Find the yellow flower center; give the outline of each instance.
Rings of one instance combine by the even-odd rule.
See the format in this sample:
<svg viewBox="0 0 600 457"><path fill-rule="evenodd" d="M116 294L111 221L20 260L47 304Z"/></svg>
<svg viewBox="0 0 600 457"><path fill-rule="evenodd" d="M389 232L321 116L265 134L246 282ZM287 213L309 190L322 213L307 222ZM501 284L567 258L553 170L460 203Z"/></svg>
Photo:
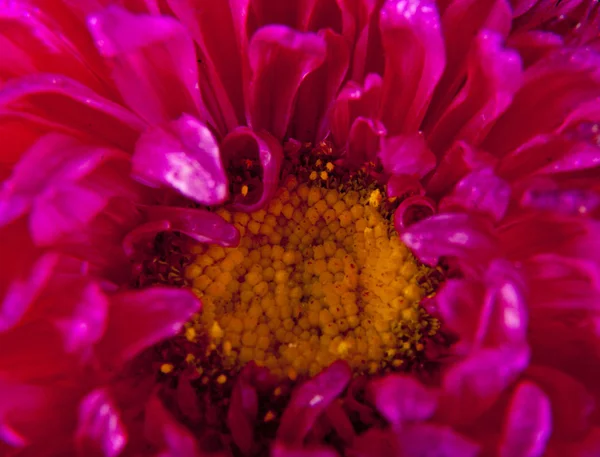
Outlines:
<svg viewBox="0 0 600 457"><path fill-rule="evenodd" d="M234 369L252 360L270 369L274 374L295 380L297 376L314 375L337 359L346 360L355 371L372 373L398 367L424 349L425 336L435 334L440 324L420 307L419 302L428 291L421 283L427 272L426 267L420 266L399 239L390 222L382 213L380 190L361 191L322 188L314 183L298 185L296 178L289 178L266 209L251 214L219 210L219 214L236 226L242 235L240 245L234 248L200 245L191 249L196 259L185 269L185 276L204 305L202 311L187 325L185 335L190 342L204 336L210 341L209 350L218 353L224 369Z"/></svg>

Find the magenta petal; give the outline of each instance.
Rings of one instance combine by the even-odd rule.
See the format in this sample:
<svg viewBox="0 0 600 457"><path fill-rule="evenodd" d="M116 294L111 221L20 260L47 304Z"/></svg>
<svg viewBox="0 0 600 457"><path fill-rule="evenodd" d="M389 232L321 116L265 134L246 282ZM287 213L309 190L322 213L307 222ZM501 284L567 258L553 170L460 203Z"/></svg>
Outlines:
<svg viewBox="0 0 600 457"><path fill-rule="evenodd" d="M412 175L396 174L390 177L386 185L386 191L388 196L393 197L422 196L425 194L425 190L422 185L419 179Z"/></svg>
<svg viewBox="0 0 600 457"><path fill-rule="evenodd" d="M441 77L445 64L445 54L439 17L433 0L386 0L380 14L381 35L386 58L383 85L381 118L391 135L403 133L413 134L417 132L430 102L436 85Z"/></svg>
<svg viewBox="0 0 600 457"><path fill-rule="evenodd" d="M564 45L563 39L559 36L553 33L534 30L536 31L516 32L511 34L507 41L508 45L519 52L525 68L530 66L554 50L558 49Z"/></svg>
<svg viewBox="0 0 600 457"><path fill-rule="evenodd" d="M418 421L424 421L432 416L437 406L437 397L435 393L421 384L416 379L403 375L395 374L386 376L378 380L372 381L368 388L368 392L380 414L390 423L394 425L399 425L405 422Z"/></svg>
<svg viewBox="0 0 600 457"><path fill-rule="evenodd" d="M594 398L580 381L562 371L547 366L533 365L526 372L526 377L534 381L548 397L551 403L552 419L552 434L553 438L569 440L579 440L583 438L591 426L592 414L596 408Z"/></svg>
<svg viewBox="0 0 600 457"><path fill-rule="evenodd" d="M212 90L212 97L205 96L207 106L216 122L220 133L225 134L225 132L245 123L244 98L243 94L245 69L243 60L247 49L246 23L249 0L239 0L215 3L209 0L168 0L168 4L178 18L188 29L201 50L202 56L200 68L208 74L210 80L205 84L201 84L200 89L203 93Z"/></svg>
<svg viewBox="0 0 600 457"><path fill-rule="evenodd" d="M0 108L8 114L34 121L36 123L55 131L76 135L87 133L105 143L112 144L125 150L131 149L139 134L145 127L144 122L131 112L114 102L107 100L79 83L61 75L38 73L7 82L0 92Z"/></svg>
<svg viewBox="0 0 600 457"><path fill-rule="evenodd" d="M191 291L180 289L173 289L162 287L153 287L142 290L122 292L110 297L109 320L104 336L97 346L96 350L100 361L109 366L118 365L128 360L143 349L163 339L176 334L184 323L193 313L198 311L200 304L198 300Z"/></svg>
<svg viewBox="0 0 600 457"><path fill-rule="evenodd" d="M376 161L377 153L380 149L380 140L385 137L386 132L385 128L381 122L368 119L361 117L355 119L352 125L347 140L346 151L348 165L358 168L367 163Z"/></svg>
<svg viewBox="0 0 600 457"><path fill-rule="evenodd" d="M289 136L301 141L319 141L324 139L328 132L325 115L329 108L345 77L349 63L349 52L347 43L342 36L328 29L319 31L319 36L323 38L326 45L326 53L324 62L321 66L307 76L300 86L296 100L293 118L289 130Z"/></svg>
<svg viewBox="0 0 600 457"><path fill-rule="evenodd" d="M151 251L157 234L161 232L170 230L171 226L170 222L165 220L158 220L139 225L125 236L122 243L123 249L125 253L128 257L133 257L138 252Z"/></svg>
<svg viewBox="0 0 600 457"><path fill-rule="evenodd" d="M323 38L311 33L300 33L286 27L273 25L261 28L253 36L249 45L249 54L250 64L253 74L248 104L249 122L255 130L265 129L280 141L284 137L291 117L293 103L301 83L306 76L322 64L326 55L326 45Z"/></svg>
<svg viewBox="0 0 600 457"><path fill-rule="evenodd" d="M440 155L456 140L463 140L476 146L483 140L494 123L510 104L516 91L520 88L522 81L522 73L520 57L515 51L504 49L500 35L486 31L480 33L476 38L469 56L467 78L464 86L444 113L427 135L428 143L433 151Z"/></svg>
<svg viewBox="0 0 600 457"><path fill-rule="evenodd" d="M475 457L480 455L480 448L477 444L453 431L450 427L441 426L432 424L418 424L407 428L401 431L398 437L398 446L400 451L397 455L409 457L433 456L438 457Z"/></svg>
<svg viewBox="0 0 600 457"><path fill-rule="evenodd" d="M196 116L204 114L200 98L196 57L194 45L183 26L173 18L165 16L134 15L119 7L112 6L88 18L88 26L98 49L112 67L112 76L123 98L136 113L151 124L162 123L180 117L184 112Z"/></svg>
<svg viewBox="0 0 600 457"><path fill-rule="evenodd" d="M379 157L386 172L390 174L405 174L417 176L421 178L434 168L436 163L436 159L433 153L429 149L422 134L409 135L393 136L382 139L379 153Z"/></svg>
<svg viewBox="0 0 600 457"><path fill-rule="evenodd" d="M320 415L326 410L330 403L343 392L351 378L352 373L348 365L342 361L336 361L316 376L295 389L287 409L284 411L278 431L277 438L287 443L301 443L309 432Z"/></svg>
<svg viewBox="0 0 600 457"><path fill-rule="evenodd" d="M447 213L436 215L412 225L402 234L402 239L411 250L416 254L419 259L428 264L435 265L441 256L455 256L468 263L473 261L477 263L493 256L498 250L494 239L483 224L476 218L467 214Z"/></svg>
<svg viewBox="0 0 600 457"><path fill-rule="evenodd" d="M447 212L459 210L472 211L478 213L482 213L489 216L496 224L502 219L508 207L511 192L509 184L495 175L491 169L482 169L470 173L457 184L452 193L443 198L439 205L440 212Z"/></svg>
<svg viewBox="0 0 600 457"><path fill-rule="evenodd" d="M459 424L468 423L474 420L491 407L499 397L517 378L529 363L529 350L525 347L484 349L471 353L467 359L452 366L445 374L442 385L443 393L440 398L439 417L449 424Z"/></svg>
<svg viewBox="0 0 600 457"><path fill-rule="evenodd" d="M357 118L361 117L367 121L374 123L378 113L381 96L382 80L378 74L368 74L362 86L353 81L348 81L342 89L333 103L329 116L329 123L333 141L340 148L344 147L349 138L350 130Z"/></svg>
<svg viewBox="0 0 600 457"><path fill-rule="evenodd" d="M127 443L127 434L114 402L106 390L96 390L85 396L80 405L78 426L75 438L77 450L82 455L93 457L116 457L121 454Z"/></svg>
<svg viewBox="0 0 600 457"><path fill-rule="evenodd" d="M500 448L499 457L539 457L543 455L552 430L552 416L550 402L541 389L534 384L522 381L516 389L513 396L503 432L503 440Z"/></svg>
<svg viewBox="0 0 600 457"><path fill-rule="evenodd" d="M279 184L280 169L283 161L283 150L279 142L267 132L255 132L246 127L241 127L228 134L221 144L224 163L238 163L243 159L258 160L262 169L262 174L260 182L252 183L252 189L243 199L239 200L240 196L236 196L232 208L248 212L256 211L268 203L274 194Z"/></svg>
<svg viewBox="0 0 600 457"><path fill-rule="evenodd" d="M191 116L185 114L178 119L160 127L152 127L139 138L132 160L133 173L139 180L150 185L171 187L185 196L205 205L215 205L223 202L228 197L227 181L220 155L219 145L207 126Z"/></svg>
<svg viewBox="0 0 600 457"><path fill-rule="evenodd" d="M427 197L416 195L404 199L397 208L394 213L394 225L399 231L403 232L410 226L419 221L427 218L436 213L436 206L434 201Z"/></svg>
<svg viewBox="0 0 600 457"><path fill-rule="evenodd" d="M339 455L333 448L322 446L309 446L305 447L297 446L290 446L280 442L275 442L271 450L270 457L339 457Z"/></svg>
<svg viewBox="0 0 600 457"><path fill-rule="evenodd" d="M239 242L240 236L239 231L232 225L228 223L221 217L213 212L201 209L184 208L160 206L149 206L141 208L149 222L160 222L152 227L158 229L163 226L164 222L168 222L171 230L178 231L185 234L198 241L209 243L216 243L223 246L237 246Z"/></svg>
<svg viewBox="0 0 600 457"><path fill-rule="evenodd" d="M227 423L231 431L233 440L244 454L250 454L255 443L254 428L258 412L258 398L256 390L243 379L239 379L234 386L231 396L231 400L227 416Z"/></svg>

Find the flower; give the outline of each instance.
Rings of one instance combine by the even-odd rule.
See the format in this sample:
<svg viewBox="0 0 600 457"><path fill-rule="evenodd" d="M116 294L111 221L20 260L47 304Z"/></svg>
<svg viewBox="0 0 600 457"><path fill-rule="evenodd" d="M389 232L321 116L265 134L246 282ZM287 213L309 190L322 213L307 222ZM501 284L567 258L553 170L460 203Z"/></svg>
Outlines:
<svg viewBox="0 0 600 457"><path fill-rule="evenodd" d="M206 2L202 0L120 1L21 0L1 3L0 127L5 143L1 161L0 225L3 262L0 277L0 431L2 452L11 455L273 455L405 455L476 456L596 455L599 451L597 399L598 259L600 78L598 27L600 7L593 1L413 0L276 2L269 0ZM297 299L309 289L317 298L314 316L334 342L343 324L319 303L342 298L314 292L316 279L330 273L322 288L354 277L334 260L290 280L283 265L304 262L293 249L271 256L292 228L324 227L327 211L373 239L345 237L343 259L372 263L361 271L391 281L371 289L387 307L398 293L415 305L400 304L415 328L401 361L422 369L379 375L377 362L371 374L354 377L349 360L325 361L295 385L303 354L289 353L286 382L273 370L249 362L235 377L215 371L203 397L184 367L195 360L207 371L212 365L194 335L200 301L186 288L164 286L200 278L201 262L215 263L210 291L199 279L191 285L202 296L213 342L225 336L213 302L226 287L241 287L220 261L259 232L270 241L244 268L266 261L285 298ZM399 238L423 264L406 262L407 282L394 285L376 252L400 253ZM446 274L443 283L424 300L415 269L430 272L436 266ZM250 310L238 323L249 336L243 347L260 349ZM264 293L263 277L244 271L249 300ZM285 191L313 203L283 210ZM334 355L343 360L351 345L337 340ZM294 312L283 301L259 311ZM389 207L398 235L388 237L386 227ZM450 348L420 334L439 331ZM368 359L381 362L381 336ZM382 334L393 319L383 318L372 324ZM350 185L359 185L355 200L347 201ZM330 194L309 182L330 184ZM439 373L425 366L435 360Z"/></svg>

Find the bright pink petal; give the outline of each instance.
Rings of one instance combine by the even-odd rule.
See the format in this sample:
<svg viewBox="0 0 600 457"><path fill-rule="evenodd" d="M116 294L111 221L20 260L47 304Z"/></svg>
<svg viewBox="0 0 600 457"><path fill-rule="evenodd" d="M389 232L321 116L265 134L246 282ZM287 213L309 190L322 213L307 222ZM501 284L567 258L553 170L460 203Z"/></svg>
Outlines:
<svg viewBox="0 0 600 457"><path fill-rule="evenodd" d="M499 397L517 378L527 366L529 361L529 351L525 346L515 348L497 348L480 350L472 353L467 359L456 364L448 370L443 379L442 388L443 392L440 398L439 418L449 423L454 424L468 423L476 419L484 412L490 408Z"/></svg>
<svg viewBox="0 0 600 457"><path fill-rule="evenodd" d="M141 117L152 124L161 123L178 118L184 113L197 116L204 115L200 97L196 57L194 45L183 26L173 18L162 16L135 15L113 5L102 12L92 15L88 20L88 25L97 47L112 68L112 76L124 100Z"/></svg>
<svg viewBox="0 0 600 457"><path fill-rule="evenodd" d="M369 394L378 411L387 421L393 425L400 425L406 422L419 421L424 421L432 416L437 406L437 397L435 393L421 384L414 378L403 375L389 375L371 382L368 388Z"/></svg>
<svg viewBox="0 0 600 457"><path fill-rule="evenodd" d="M444 36L446 59L446 67L443 75L436 89L431 106L428 122L435 122L451 102L454 96L459 90L467 71L467 60L475 39L481 31L486 30L497 33L503 37L507 35L510 29L511 21L511 10L507 0L452 0L446 9L442 12L441 26Z"/></svg>
<svg viewBox="0 0 600 457"><path fill-rule="evenodd" d="M394 226L403 232L410 226L421 220L425 219L436 213L436 205L434 201L427 197L419 195L415 195L404 199L395 211L393 216Z"/></svg>
<svg viewBox="0 0 600 457"><path fill-rule="evenodd" d="M140 118L121 106L100 96L81 84L64 76L40 73L29 75L9 82L3 86L0 96L0 113L26 119L51 130L79 136L83 133L90 135L103 144L111 144L125 150L131 150L140 132L144 130L145 124Z"/></svg>
<svg viewBox="0 0 600 457"><path fill-rule="evenodd" d="M329 30L319 31L319 36L323 38L326 45L326 55L323 64L316 70L307 76L299 88L293 116L288 135L301 141L321 141L327 134L329 129L326 122L325 116L346 75L349 62L349 50L346 42L343 37Z"/></svg>
<svg viewBox="0 0 600 457"><path fill-rule="evenodd" d="M228 194L226 177L221 158L219 147L216 140L207 126L191 116L186 114L164 126L151 128L141 136L136 146L132 161L133 173L140 181L153 186L166 186L174 189L183 195L205 205L216 205L224 202Z"/></svg>
<svg viewBox="0 0 600 457"><path fill-rule="evenodd" d="M479 263L493 256L498 251L494 238L483 223L475 217L465 214L447 213L437 215L419 222L409 227L402 235L402 239L412 251L416 254L419 259L428 264L435 265L441 256L454 256L468 263Z"/></svg>
<svg viewBox="0 0 600 457"><path fill-rule="evenodd" d="M411 175L399 174L395 174L390 177L386 185L386 191L388 196L393 197L400 197L404 198L410 196L422 196L425 194L425 190L417 177Z"/></svg>
<svg viewBox="0 0 600 457"><path fill-rule="evenodd" d="M417 133L430 102L436 85L441 77L445 64L445 54L439 19L433 0L386 0L380 14L381 34L386 58L383 85L381 119L391 135Z"/></svg>
<svg viewBox="0 0 600 457"><path fill-rule="evenodd" d="M82 400L79 409L79 419L75 439L77 449L80 454L92 457L116 457L121 454L127 443L127 434L124 425L120 419L119 412L110 395L106 390L94 390Z"/></svg>
<svg viewBox="0 0 600 457"><path fill-rule="evenodd" d="M520 203L522 207L538 210L551 210L557 213L572 215L588 216L597 219L600 215L600 184L593 178L588 182L576 180L558 183L549 178L543 178L534 181L525 188L521 196Z"/></svg>
<svg viewBox="0 0 600 457"><path fill-rule="evenodd" d="M283 26L272 25L261 28L253 36L249 45L249 56L252 73L252 81L248 104L249 122L255 130L265 129L280 141L285 134L292 114L293 103L301 83L307 76L322 64L326 56L326 47L325 40L321 37L311 33L300 33Z"/></svg>
<svg viewBox="0 0 600 457"><path fill-rule="evenodd" d="M200 242L212 243L216 243L223 246L238 246L240 235L237 229L232 225L228 223L221 217L213 212L201 209L182 208L162 206L149 206L141 209L149 222L161 222L155 226L145 226L149 229L154 228L158 230L163 226L164 221L168 222L170 230L181 232Z"/></svg>
<svg viewBox="0 0 600 457"><path fill-rule="evenodd" d="M428 147L423 136L419 134L412 135L403 135L386 137L381 140L380 150L378 155L386 172L390 174L401 174L414 175L421 178L434 168L436 161L435 157Z"/></svg>
<svg viewBox="0 0 600 457"><path fill-rule="evenodd" d="M205 102L218 126L220 133L225 134L225 132L245 123L244 94L244 83L243 79L247 72L244 61L247 50L246 22L249 0L238 0L221 2L181 0L168 0L168 4L180 21L187 27L202 53L202 58L198 61L201 70L207 73L210 79L208 84L202 84L200 89L203 93ZM209 90L213 90L210 97L206 94Z"/></svg>
<svg viewBox="0 0 600 457"><path fill-rule="evenodd" d="M377 116L381 96L382 80L380 76L376 74L368 74L362 86L353 81L347 82L338 95L332 106L329 123L333 140L336 145L341 148L345 146L350 134L350 130L357 118L362 117L364 121L373 123Z"/></svg>
<svg viewBox="0 0 600 457"><path fill-rule="evenodd" d="M271 24L282 24L295 29L306 31L311 14L318 0L290 0L286 2L281 2L277 0L250 0L251 8L256 18L257 26L259 27Z"/></svg>
<svg viewBox="0 0 600 457"><path fill-rule="evenodd" d="M514 95L521 85L522 77L521 61L517 53L503 48L501 35L486 31L480 33L475 40L469 56L467 68L467 78L464 86L441 117L435 124L427 136L428 143L436 154L441 155L455 140L462 140L476 146L483 140L497 119L508 107L512 101Z"/></svg>
<svg viewBox="0 0 600 457"><path fill-rule="evenodd" d="M245 127L240 127L227 135L221 145L223 160L228 165L237 164L245 158L260 163L262 174L260 178L248 183L250 189L246 197L234 196L233 208L248 212L258 210L268 203L274 194L279 184L280 171L283 160L283 150L280 143L267 132L257 132Z"/></svg>
<svg viewBox="0 0 600 457"><path fill-rule="evenodd" d="M528 31L519 33L519 32L514 33L507 39L507 43L511 48L516 49L519 53L523 62L524 67L527 68L541 59L551 52L558 49L564 45L563 41L560 36L552 33L541 31Z"/></svg>
<svg viewBox="0 0 600 457"><path fill-rule="evenodd" d="M185 322L194 312L198 311L200 305L196 297L189 290L155 287L143 290L122 292L110 297L109 319L106 331L103 338L97 346L96 350L100 361L109 366L117 366L128 360L143 349L163 339L176 334Z"/></svg>
<svg viewBox="0 0 600 457"><path fill-rule="evenodd" d="M502 219L508 207L510 197L511 193L509 184L495 175L493 171L489 169L483 169L471 172L456 185L452 193L443 198L439 206L440 212L449 212L459 210L484 214L490 217L496 224Z"/></svg>
<svg viewBox="0 0 600 457"><path fill-rule="evenodd" d="M585 102L600 95L600 57L587 48L553 53L525 71L525 83L515 97L510 107L497 122L483 144L484 149L501 156L507 154L537 135L550 133L559 127L567 115Z"/></svg>
<svg viewBox="0 0 600 457"><path fill-rule="evenodd" d="M503 431L503 439L499 452L500 457L539 457L543 455L552 430L552 418L551 406L547 396L534 384L527 382L522 382L515 390Z"/></svg>
<svg viewBox="0 0 600 457"><path fill-rule="evenodd" d="M295 388L292 398L283 414L277 435L279 440L289 443L300 444L309 432L320 415L327 409L328 405L338 397L346 387L352 376L350 368L345 362L337 361L315 377Z"/></svg>

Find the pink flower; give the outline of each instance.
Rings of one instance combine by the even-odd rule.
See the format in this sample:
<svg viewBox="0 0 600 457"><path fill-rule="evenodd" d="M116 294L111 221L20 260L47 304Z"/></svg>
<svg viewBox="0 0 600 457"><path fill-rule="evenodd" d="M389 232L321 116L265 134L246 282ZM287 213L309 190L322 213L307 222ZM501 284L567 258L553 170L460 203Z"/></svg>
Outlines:
<svg viewBox="0 0 600 457"><path fill-rule="evenodd" d="M0 454L17 456L118 455L198 456L202 455L345 456L586 456L600 454L597 371L600 292L600 38L600 7L596 1L496 0L328 0L314 1L236 0L213 2L201 0L20 0L0 3L0 132L3 142L0 164L0 246ZM350 368L340 360L283 395L278 427L273 431L263 422L265 399L278 385L267 369L248 363L234 381L226 417L212 428L201 422L215 410L196 408L196 393L184 376L173 390L156 384L152 352L201 308L198 299L185 289L139 283L140 269L166 231L205 243L235 247L241 234L213 209L225 204L237 211L252 212L267 205L276 193L286 161L283 145L317 144L327 138L348 168L374 162L390 196L400 199L393 221L404 242L424 264L447 266L447 281L423 305L440 319L452 350L442 353L428 346L427 358L441 366L439 376L404 374L353 378ZM176 251L166 267L180 269L187 253Z"/></svg>

